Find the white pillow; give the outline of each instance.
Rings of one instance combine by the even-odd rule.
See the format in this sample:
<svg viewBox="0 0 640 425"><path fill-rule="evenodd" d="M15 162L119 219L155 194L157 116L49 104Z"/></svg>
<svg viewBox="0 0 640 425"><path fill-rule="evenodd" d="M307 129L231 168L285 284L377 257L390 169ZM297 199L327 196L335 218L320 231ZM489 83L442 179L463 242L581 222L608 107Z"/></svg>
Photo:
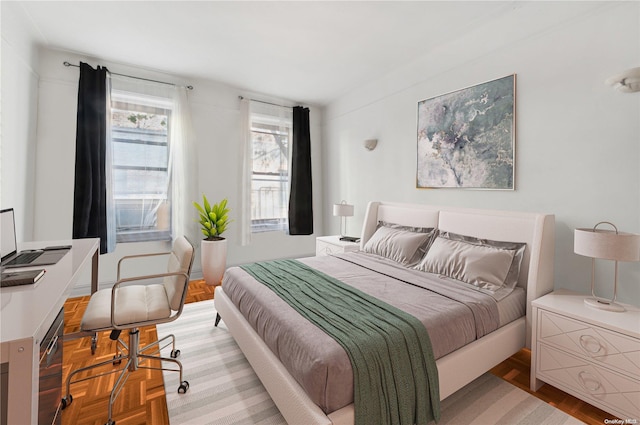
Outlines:
<svg viewBox="0 0 640 425"><path fill-rule="evenodd" d="M379 227L369 240L364 247L365 252L382 256L390 259L405 265L412 265L418 262L423 255L434 233L434 228L411 228L388 223L380 222Z"/></svg>

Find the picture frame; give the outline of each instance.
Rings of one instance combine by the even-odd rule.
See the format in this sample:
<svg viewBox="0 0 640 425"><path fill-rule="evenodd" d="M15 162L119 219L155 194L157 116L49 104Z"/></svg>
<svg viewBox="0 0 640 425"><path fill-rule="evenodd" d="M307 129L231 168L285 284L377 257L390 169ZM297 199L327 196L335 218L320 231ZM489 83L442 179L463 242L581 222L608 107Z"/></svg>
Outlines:
<svg viewBox="0 0 640 425"><path fill-rule="evenodd" d="M417 133L417 159L416 188L457 188L491 190L515 190L515 117L516 73L507 76L431 98L418 102Z"/></svg>

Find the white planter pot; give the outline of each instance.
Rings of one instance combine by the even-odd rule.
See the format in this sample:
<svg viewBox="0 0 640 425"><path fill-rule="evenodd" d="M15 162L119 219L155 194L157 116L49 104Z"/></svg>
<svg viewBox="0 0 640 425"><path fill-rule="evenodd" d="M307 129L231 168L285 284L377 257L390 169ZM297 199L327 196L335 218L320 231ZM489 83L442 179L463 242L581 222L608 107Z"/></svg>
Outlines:
<svg viewBox="0 0 640 425"><path fill-rule="evenodd" d="M227 248L227 239L220 239L222 240L211 241L201 240L201 264L203 276L205 281L208 285L215 286L220 285L226 268Z"/></svg>

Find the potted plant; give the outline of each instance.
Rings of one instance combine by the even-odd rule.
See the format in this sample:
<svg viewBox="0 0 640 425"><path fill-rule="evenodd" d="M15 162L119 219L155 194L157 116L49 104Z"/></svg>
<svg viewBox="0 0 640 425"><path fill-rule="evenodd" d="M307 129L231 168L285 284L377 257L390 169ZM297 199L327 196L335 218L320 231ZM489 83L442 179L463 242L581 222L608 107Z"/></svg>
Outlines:
<svg viewBox="0 0 640 425"><path fill-rule="evenodd" d="M194 201L193 204L199 213L199 221L202 232L205 237L201 242L201 264L203 276L205 281L208 285L215 286L220 285L226 268L227 246L227 240L221 236L230 222L228 214L230 210L227 206L227 199L224 199L217 204L211 205L203 193L203 203L201 205Z"/></svg>

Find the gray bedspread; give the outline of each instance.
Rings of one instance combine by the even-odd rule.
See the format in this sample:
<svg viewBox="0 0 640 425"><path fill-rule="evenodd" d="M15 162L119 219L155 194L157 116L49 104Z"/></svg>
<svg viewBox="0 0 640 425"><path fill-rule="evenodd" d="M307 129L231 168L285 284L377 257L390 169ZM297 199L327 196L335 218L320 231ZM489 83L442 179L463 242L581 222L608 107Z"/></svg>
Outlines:
<svg viewBox="0 0 640 425"><path fill-rule="evenodd" d="M498 328L499 324L498 306L493 298L477 291L427 273L414 271L385 260L359 252L337 255L305 258L300 261L414 316L425 325L432 343L435 359L439 358ZM238 267L232 267L224 274L223 287L225 292L295 379L305 390L311 399L328 414L353 402L353 373L349 358L343 348L329 336L301 316L276 294Z"/></svg>

